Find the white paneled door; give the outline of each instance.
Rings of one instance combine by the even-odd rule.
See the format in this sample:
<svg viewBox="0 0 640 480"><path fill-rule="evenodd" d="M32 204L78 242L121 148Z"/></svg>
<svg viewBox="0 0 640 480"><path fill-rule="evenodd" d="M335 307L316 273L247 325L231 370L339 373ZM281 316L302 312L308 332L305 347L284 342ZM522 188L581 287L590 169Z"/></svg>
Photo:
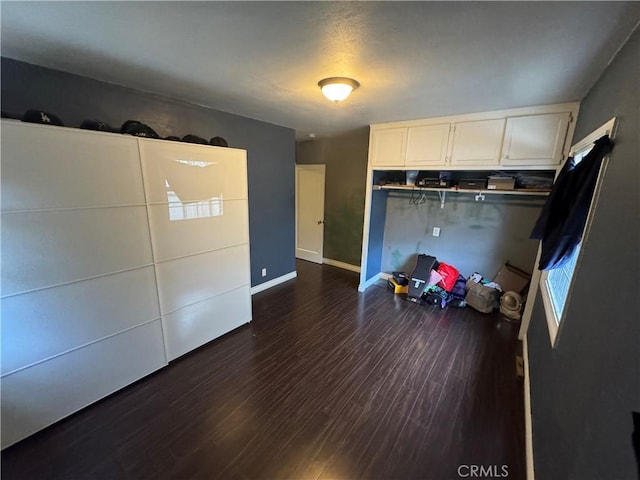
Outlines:
<svg viewBox="0 0 640 480"><path fill-rule="evenodd" d="M317 263L323 263L324 210L325 176L325 165L296 165L296 257Z"/></svg>

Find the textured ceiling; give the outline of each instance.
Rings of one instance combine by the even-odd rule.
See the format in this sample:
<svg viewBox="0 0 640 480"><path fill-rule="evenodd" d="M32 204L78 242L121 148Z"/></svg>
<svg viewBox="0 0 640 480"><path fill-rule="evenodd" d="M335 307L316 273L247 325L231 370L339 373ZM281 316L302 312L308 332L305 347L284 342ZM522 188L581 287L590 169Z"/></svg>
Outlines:
<svg viewBox="0 0 640 480"><path fill-rule="evenodd" d="M640 19L640 2L65 2L1 2L1 52L4 56L218 109L296 129L297 138L305 138L310 132L324 136L374 123L579 100L584 96ZM342 104L332 104L322 96L316 82L327 76L351 76L362 85Z"/></svg>

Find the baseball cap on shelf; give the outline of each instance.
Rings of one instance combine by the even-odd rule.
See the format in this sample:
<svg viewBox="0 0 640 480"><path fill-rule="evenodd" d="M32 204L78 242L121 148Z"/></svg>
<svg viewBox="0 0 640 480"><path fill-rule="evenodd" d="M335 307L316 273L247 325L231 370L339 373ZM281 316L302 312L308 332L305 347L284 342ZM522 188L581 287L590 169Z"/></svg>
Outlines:
<svg viewBox="0 0 640 480"><path fill-rule="evenodd" d="M209 142L210 145L224 147L228 147L228 142L223 138L219 136L215 136L217 137L212 137Z"/></svg>
<svg viewBox="0 0 640 480"><path fill-rule="evenodd" d="M128 134L141 137L152 138L156 139L160 137L152 128L145 124L136 120L127 120L122 126L120 130L121 134Z"/></svg>
<svg viewBox="0 0 640 480"><path fill-rule="evenodd" d="M208 144L207 140L201 137L195 135L189 134L185 135L182 139L183 142L191 143L208 145Z"/></svg>
<svg viewBox="0 0 640 480"><path fill-rule="evenodd" d="M104 122L93 120L85 120L81 123L80 128L83 129L108 132L115 132L114 128L110 125Z"/></svg>
<svg viewBox="0 0 640 480"><path fill-rule="evenodd" d="M60 126L64 126L60 118L53 114L48 112L37 110L29 110L23 115L22 120L23 122L34 123L46 124Z"/></svg>

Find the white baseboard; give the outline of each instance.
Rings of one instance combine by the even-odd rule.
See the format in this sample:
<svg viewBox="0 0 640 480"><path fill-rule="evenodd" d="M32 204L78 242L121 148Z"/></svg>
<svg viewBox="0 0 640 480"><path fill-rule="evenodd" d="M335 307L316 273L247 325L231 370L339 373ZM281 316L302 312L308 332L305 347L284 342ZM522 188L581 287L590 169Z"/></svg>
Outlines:
<svg viewBox="0 0 640 480"><path fill-rule="evenodd" d="M363 292L369 287L375 283L381 278L382 278L383 273L378 273L368 280L363 283L360 283L358 290L361 292Z"/></svg>
<svg viewBox="0 0 640 480"><path fill-rule="evenodd" d="M358 273L362 272L360 266L355 265L327 258L323 258L323 263L328 265L333 266L354 272Z"/></svg>
<svg viewBox="0 0 640 480"><path fill-rule="evenodd" d="M251 288L250 291L251 295L253 295L273 287L297 277L297 272L293 270L292 272L268 281Z"/></svg>
<svg viewBox="0 0 640 480"><path fill-rule="evenodd" d="M525 435L526 470L526 476L527 480L535 480L533 449L532 424L531 397L529 361L527 336L525 335L523 341L524 381Z"/></svg>

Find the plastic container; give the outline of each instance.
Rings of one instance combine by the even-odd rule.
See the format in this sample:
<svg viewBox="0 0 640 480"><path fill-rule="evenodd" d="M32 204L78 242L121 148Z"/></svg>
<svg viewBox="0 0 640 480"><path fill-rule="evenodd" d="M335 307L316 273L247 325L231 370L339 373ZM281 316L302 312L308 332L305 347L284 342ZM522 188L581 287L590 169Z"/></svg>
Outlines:
<svg viewBox="0 0 640 480"><path fill-rule="evenodd" d="M419 171L415 170L407 170L406 173L406 185L411 186L415 186L416 181L417 177L418 177Z"/></svg>

